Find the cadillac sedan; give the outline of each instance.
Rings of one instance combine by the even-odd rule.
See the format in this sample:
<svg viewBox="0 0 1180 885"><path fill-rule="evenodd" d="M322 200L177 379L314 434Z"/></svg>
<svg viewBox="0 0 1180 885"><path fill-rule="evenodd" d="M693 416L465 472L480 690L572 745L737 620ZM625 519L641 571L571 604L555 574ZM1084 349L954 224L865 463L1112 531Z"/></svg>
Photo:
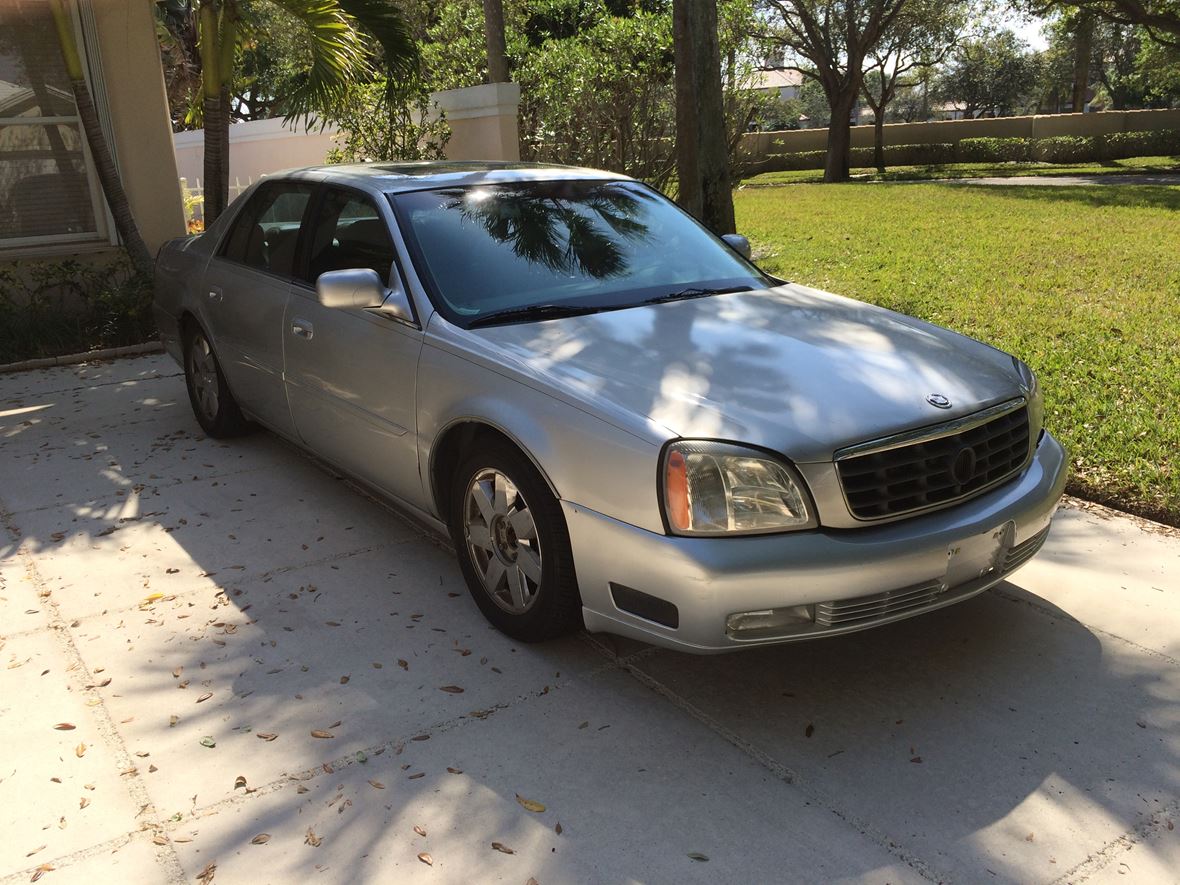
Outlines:
<svg viewBox="0 0 1180 885"><path fill-rule="evenodd" d="M166 349L183 366L195 418L210 437L229 437L259 424L320 457L450 538L474 601L495 627L523 641L543 640L585 626L687 651L710 652L837 634L892 622L965 600L996 584L1029 560L1043 545L1067 476L1063 449L1045 429L1039 383L1025 363L985 344L907 316L770 277L751 263L744 237L717 237L657 192L625 176L549 165L424 164L334 166L269 176L241 197L203 235L169 242L157 258L155 311Z"/></svg>

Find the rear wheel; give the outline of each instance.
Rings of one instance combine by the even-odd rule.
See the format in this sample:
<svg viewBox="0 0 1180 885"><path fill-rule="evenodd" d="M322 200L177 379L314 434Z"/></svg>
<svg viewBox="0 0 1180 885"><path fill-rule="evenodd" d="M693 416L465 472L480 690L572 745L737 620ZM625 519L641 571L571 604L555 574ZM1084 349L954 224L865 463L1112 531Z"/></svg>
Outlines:
<svg viewBox="0 0 1180 885"><path fill-rule="evenodd" d="M185 336L184 359L185 376L190 402L199 424L210 437L218 438L231 437L247 432L250 426L242 414L227 384L219 363L206 334L200 327L194 325Z"/></svg>
<svg viewBox="0 0 1180 885"><path fill-rule="evenodd" d="M451 532L461 568L473 598L485 616L503 633L525 642L541 641L565 634L582 627L581 607L568 535L560 505L532 463L514 447L497 441L464 458L455 474L450 498Z"/></svg>

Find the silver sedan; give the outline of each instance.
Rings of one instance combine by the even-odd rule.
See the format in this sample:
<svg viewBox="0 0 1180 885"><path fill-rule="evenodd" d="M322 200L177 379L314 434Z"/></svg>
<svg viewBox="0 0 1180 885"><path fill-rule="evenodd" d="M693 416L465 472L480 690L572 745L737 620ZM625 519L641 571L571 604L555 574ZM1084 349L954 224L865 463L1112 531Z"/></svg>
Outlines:
<svg viewBox="0 0 1180 885"><path fill-rule="evenodd" d="M261 425L317 455L452 539L473 599L493 625L522 641L544 640L583 626L694 652L713 652L848 632L923 613L979 594L1028 561L1043 544L1067 476L1063 449L1045 429L1038 381L1023 362L985 344L907 316L770 277L752 264L743 237L717 237L652 189L621 175L545 165L427 164L329 166L270 176L243 195L204 234L167 243L156 261L156 311L164 344L184 368L195 417L209 436L228 437Z"/></svg>

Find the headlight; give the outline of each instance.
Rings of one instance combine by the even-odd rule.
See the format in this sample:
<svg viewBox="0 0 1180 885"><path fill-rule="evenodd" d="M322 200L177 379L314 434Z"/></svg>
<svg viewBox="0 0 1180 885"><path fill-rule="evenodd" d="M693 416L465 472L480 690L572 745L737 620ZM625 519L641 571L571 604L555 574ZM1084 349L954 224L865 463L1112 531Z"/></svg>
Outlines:
<svg viewBox="0 0 1180 885"><path fill-rule="evenodd" d="M682 440L671 443L665 451L661 473L665 511L670 529L674 534L695 535L754 534L813 528L818 525L802 481L789 464L764 452L724 443Z"/></svg>
<svg viewBox="0 0 1180 885"><path fill-rule="evenodd" d="M1040 433L1044 423L1044 405L1043 394L1036 376L1029 366L1016 357L1012 357L1014 364L1021 379L1022 387L1028 403L1028 408L1031 443L1034 448L1039 440Z"/></svg>

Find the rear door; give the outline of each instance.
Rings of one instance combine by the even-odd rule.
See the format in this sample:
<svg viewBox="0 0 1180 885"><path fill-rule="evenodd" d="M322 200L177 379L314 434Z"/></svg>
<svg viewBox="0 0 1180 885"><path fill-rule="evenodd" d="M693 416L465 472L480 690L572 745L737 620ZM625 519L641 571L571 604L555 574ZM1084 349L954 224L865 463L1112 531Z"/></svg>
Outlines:
<svg viewBox="0 0 1180 885"><path fill-rule="evenodd" d="M308 447L343 469L391 495L421 507L422 487L418 470L415 411L415 373L424 335L416 322L404 322L361 309L325 308L317 301L314 284L319 275L332 270L371 268L388 284L396 279L405 288L390 232L393 217L388 204L359 191L326 185L307 230L300 274L294 283L285 325L285 373L288 397L298 434Z"/></svg>
<svg viewBox="0 0 1180 885"><path fill-rule="evenodd" d="M206 271L204 290L212 327L208 330L230 386L240 405L253 417L285 436L295 436L283 382L284 321L301 227L310 206L314 186L304 182L278 181L260 186L236 218Z"/></svg>

